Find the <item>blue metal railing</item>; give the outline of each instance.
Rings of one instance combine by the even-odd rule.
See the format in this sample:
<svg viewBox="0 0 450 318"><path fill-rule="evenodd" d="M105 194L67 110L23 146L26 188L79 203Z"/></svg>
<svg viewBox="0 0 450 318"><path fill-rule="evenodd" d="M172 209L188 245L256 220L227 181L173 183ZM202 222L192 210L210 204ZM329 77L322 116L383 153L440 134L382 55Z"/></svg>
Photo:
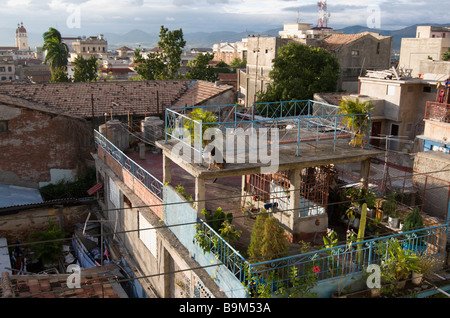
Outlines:
<svg viewBox="0 0 450 318"><path fill-rule="evenodd" d="M218 260L225 266L244 284L269 277L276 277L274 284L288 281L290 270L295 267L300 278L310 275L313 267L318 267L317 281L361 273L371 264L380 265L385 255L380 255L380 246L386 246L389 240L398 240L404 249L421 254L437 256L445 254L447 235L449 228L448 224L444 224L422 229L399 233L377 238L369 239L348 245L345 244L267 261L251 263L243 257L218 234L206 224L203 220L199 219L199 229L210 242L209 247L211 252L215 254Z"/></svg>
<svg viewBox="0 0 450 318"><path fill-rule="evenodd" d="M198 227L197 229L198 233L202 233L202 238L207 240L209 243L208 250L215 255L220 262L233 273L233 275L241 281L245 281L246 279L245 275L248 262L242 257L238 251L234 249L231 245L209 226L206 222L199 218L198 221Z"/></svg>
<svg viewBox="0 0 450 318"><path fill-rule="evenodd" d="M348 115L339 113L339 106L308 100L300 101L290 101L255 104L244 113L238 113L237 105L194 106L195 109L200 108L214 113L216 117L216 121L212 123L206 123L194 120L186 113L186 108L166 108L165 119L166 126L165 135L166 142L170 139L179 141L192 150L201 158L203 151L201 140L207 128L220 128L226 139L227 133L231 134L236 138L241 138L236 129L240 128L250 133L248 145L243 149L234 149L235 151L297 145L297 155L300 155L300 145L305 142L314 143L344 141L351 141L356 144L360 144L368 140L370 133L371 116L369 113ZM271 128L282 129L284 133L278 133L279 142L260 146L257 142L261 136L269 135ZM360 131L354 126L347 125L348 121L361 123L364 129ZM196 138L192 138L196 134Z"/></svg>
<svg viewBox="0 0 450 318"><path fill-rule="evenodd" d="M281 258L274 260L249 264L249 271L253 276L262 277L268 277L268 273L275 273L280 281L287 281L290 267L296 266L300 277L307 276L311 272L304 272L306 268L318 267L319 271L317 277L319 281L335 277L339 277L351 274L357 274L362 272L371 264L375 264L380 265L384 256L379 254L379 245L388 245L388 240L392 240L397 239L405 250L436 256L444 254L448 230L448 224L444 224L423 229L410 231L372 239L366 240L352 244L350 248L347 244L292 256ZM420 250L421 246L426 246L424 250Z"/></svg>
<svg viewBox="0 0 450 318"><path fill-rule="evenodd" d="M94 130L94 137L96 145L101 147L115 159L121 166L123 168L129 172L153 194L163 202L163 183L140 166L127 156L104 136L96 130Z"/></svg>

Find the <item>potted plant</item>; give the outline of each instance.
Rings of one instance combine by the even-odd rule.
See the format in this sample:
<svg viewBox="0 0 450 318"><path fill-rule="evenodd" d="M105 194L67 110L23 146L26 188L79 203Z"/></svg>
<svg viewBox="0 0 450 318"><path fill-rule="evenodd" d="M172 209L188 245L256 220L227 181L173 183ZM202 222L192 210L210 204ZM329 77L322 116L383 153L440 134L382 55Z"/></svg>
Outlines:
<svg viewBox="0 0 450 318"><path fill-rule="evenodd" d="M351 145L356 146L364 146L364 135L366 135L370 124L368 113L374 109L374 105L369 101L361 101L357 98L355 99L350 98L348 99L342 99L339 106L339 114L346 115L343 120L344 124L345 124L352 134L352 138L353 138L350 142Z"/></svg>
<svg viewBox="0 0 450 318"><path fill-rule="evenodd" d="M418 261L418 257L415 253L411 252L405 252L400 243L397 239L393 240L388 240L385 242L378 244L378 249L379 255L383 256L383 267L382 271L386 271L386 273L391 273L395 279L394 283L397 289L401 289L405 287L406 281L411 275L413 271L419 271Z"/></svg>
<svg viewBox="0 0 450 318"><path fill-rule="evenodd" d="M425 231L418 231L408 235L410 240L405 241L403 245L405 249L411 250L421 254L426 250L427 246L426 242L424 240ZM423 218L421 214L418 206L416 206L410 214L405 218L402 229L403 232L418 230L423 228Z"/></svg>
<svg viewBox="0 0 450 318"><path fill-rule="evenodd" d="M412 278L411 280L414 285L420 285L425 277L427 277L431 274L437 269L439 262L435 261L437 260L431 257L422 255L418 257L417 264L417 269L415 269L412 273Z"/></svg>
<svg viewBox="0 0 450 318"><path fill-rule="evenodd" d="M395 209L393 212L389 213L388 218L388 225L393 228L398 228L399 226L399 215L397 211Z"/></svg>

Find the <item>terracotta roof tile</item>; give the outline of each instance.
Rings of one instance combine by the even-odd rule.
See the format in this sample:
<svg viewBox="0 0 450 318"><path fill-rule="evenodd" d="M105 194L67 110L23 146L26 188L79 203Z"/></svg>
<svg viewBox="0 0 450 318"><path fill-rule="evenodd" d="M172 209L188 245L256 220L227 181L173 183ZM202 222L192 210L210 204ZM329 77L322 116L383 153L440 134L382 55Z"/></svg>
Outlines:
<svg viewBox="0 0 450 318"><path fill-rule="evenodd" d="M114 277L106 266L106 271L102 272L102 268L84 269L81 276L80 283L80 288L67 288L67 281L69 274L30 275L10 275L6 272L2 273L1 280L0 297L7 298L27 297L28 298L114 298L127 297L124 293L118 294L112 285L110 279Z"/></svg>
<svg viewBox="0 0 450 318"><path fill-rule="evenodd" d="M173 105L173 107L196 106L194 105L200 106L210 99L228 90L232 90L232 86L223 84L216 86L215 83L204 81L196 81L191 84L188 89Z"/></svg>
<svg viewBox="0 0 450 318"><path fill-rule="evenodd" d="M87 118L94 116L99 117L110 113L113 106L113 115L127 115L129 110L133 115L155 114L163 112L165 108L174 106L200 104L212 97L233 87L226 85L215 87L214 83L203 81L179 80L167 80L165 81L120 81L85 83L54 83L32 84L10 84L0 85L0 94L7 95L26 100L76 116ZM91 100L91 94L93 98L93 106ZM114 107L113 102L118 105Z"/></svg>
<svg viewBox="0 0 450 318"><path fill-rule="evenodd" d="M323 39L319 42L319 46L324 48L330 50L336 49L342 46L352 42L361 38L365 36L370 35L378 39L382 39L387 37L386 36L382 36L376 33L370 32L360 32L362 33L352 34L332 34L327 37Z"/></svg>

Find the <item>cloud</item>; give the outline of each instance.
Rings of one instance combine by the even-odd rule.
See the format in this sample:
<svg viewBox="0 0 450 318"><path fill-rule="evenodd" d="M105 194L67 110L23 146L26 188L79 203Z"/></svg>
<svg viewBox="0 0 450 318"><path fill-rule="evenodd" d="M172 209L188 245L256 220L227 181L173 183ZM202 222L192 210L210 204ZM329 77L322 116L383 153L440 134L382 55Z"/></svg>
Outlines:
<svg viewBox="0 0 450 318"><path fill-rule="evenodd" d="M169 1L147 0L7 0L2 8L2 19L0 19L0 27L16 28L17 22L23 21L27 30L41 34L51 26L58 27L63 34L74 35L96 34L109 32L124 33L136 28L157 33L161 25L166 25L171 28L183 28L183 32L209 31L243 31L247 29L257 32L262 32L269 29L282 28L283 24L296 22L298 9L301 22L315 24L318 16L317 0L231 0L175 0ZM449 23L448 10L444 10L430 0L421 0L414 2L403 0L370 0L364 4L359 0L328 0L328 11L331 15L328 26L339 28L356 24L365 25L370 14L367 10L368 5L378 5L380 9L381 27L393 29L418 23ZM80 8L80 29L67 29L66 20L75 8ZM120 20L111 18L121 16Z"/></svg>

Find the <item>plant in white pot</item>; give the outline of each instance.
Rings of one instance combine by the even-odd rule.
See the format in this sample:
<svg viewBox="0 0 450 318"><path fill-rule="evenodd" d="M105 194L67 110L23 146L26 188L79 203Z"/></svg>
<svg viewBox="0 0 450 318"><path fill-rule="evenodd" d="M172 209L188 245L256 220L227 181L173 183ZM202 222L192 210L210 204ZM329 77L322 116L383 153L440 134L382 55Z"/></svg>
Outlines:
<svg viewBox="0 0 450 318"><path fill-rule="evenodd" d="M399 226L399 222L400 220L398 212L395 209L393 212L389 213L388 218L388 225L393 228L398 228Z"/></svg>
<svg viewBox="0 0 450 318"><path fill-rule="evenodd" d="M412 272L412 278L411 280L414 285L419 285L422 283L423 279L429 277L439 268L440 264L440 263L437 259L430 256L429 256L422 255L418 257L417 262L417 269Z"/></svg>

